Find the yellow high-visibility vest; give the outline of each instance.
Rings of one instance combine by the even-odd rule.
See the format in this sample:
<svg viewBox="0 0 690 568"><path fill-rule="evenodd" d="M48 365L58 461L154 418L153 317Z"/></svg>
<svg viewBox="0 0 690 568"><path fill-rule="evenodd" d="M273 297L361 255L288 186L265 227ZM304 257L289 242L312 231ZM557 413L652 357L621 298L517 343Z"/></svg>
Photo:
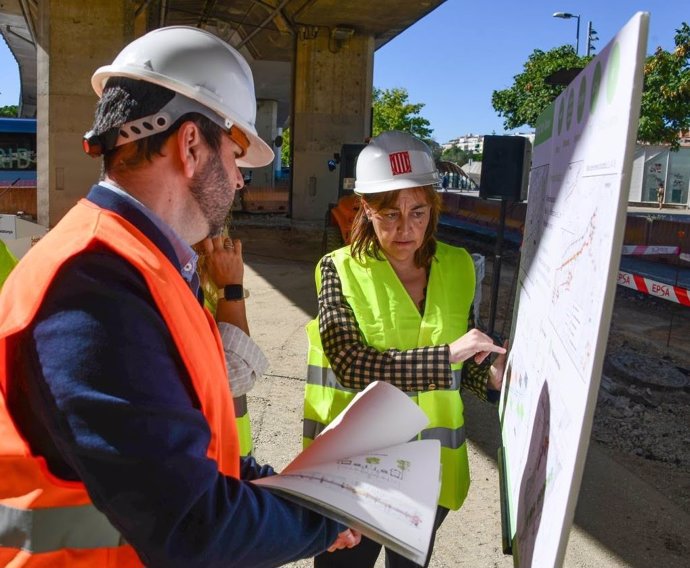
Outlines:
<svg viewBox="0 0 690 568"><path fill-rule="evenodd" d="M4 241L0 240L0 287L1 289L7 277L18 261L12 253L7 247Z"/></svg>
<svg viewBox="0 0 690 568"><path fill-rule="evenodd" d="M233 401L235 413L235 419L240 449L240 456L250 456L253 450L253 442L250 419L248 411L247 396L243 395L237 397L233 395ZM205 297L205 307L214 315L216 311L217 300L213 301L209 297Z"/></svg>
<svg viewBox="0 0 690 568"><path fill-rule="evenodd" d="M393 348L403 350L451 343L466 332L475 289L474 261L466 250L437 242L437 250L430 270L424 314L420 313L388 261L368 258L362 263L352 258L348 246L330 253L340 278L343 296L353 311L366 344L381 351ZM441 441L442 483L439 505L455 510L461 506L467 494L470 482L462 402L459 390L462 363L451 365L453 380L450 388L407 393L429 417L429 425L420 434L421 439L437 439ZM331 368L322 348L317 317L306 326L309 342L307 384L305 390L303 441L305 447L344 409L357 392L342 385ZM316 270L316 286L320 290L320 262Z"/></svg>

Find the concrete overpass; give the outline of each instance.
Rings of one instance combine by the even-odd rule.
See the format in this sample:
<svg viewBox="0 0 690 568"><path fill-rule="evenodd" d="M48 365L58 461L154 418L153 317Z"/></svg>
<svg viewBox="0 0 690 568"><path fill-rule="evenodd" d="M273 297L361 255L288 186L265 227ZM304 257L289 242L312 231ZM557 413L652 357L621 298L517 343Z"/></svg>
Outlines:
<svg viewBox="0 0 690 568"><path fill-rule="evenodd" d="M290 126L293 152L290 204L291 217L300 220L322 219L328 204L336 198L338 178L328 171L327 161L345 143L361 142L370 132L374 51L442 4L444 0L213 0L117 0L89 2L78 0L4 0L0 5L0 30L19 63L21 82L21 115L38 117L38 168L37 210L39 223L52 227L97 178L101 164L82 153L80 138L90 125L96 100L90 86L90 76L97 67L109 63L125 44L149 30L166 25L188 25L204 28L218 35L242 52L253 69L258 103L257 129L266 142L273 143L281 127ZM270 166L253 171L252 186L272 186L273 170Z"/></svg>

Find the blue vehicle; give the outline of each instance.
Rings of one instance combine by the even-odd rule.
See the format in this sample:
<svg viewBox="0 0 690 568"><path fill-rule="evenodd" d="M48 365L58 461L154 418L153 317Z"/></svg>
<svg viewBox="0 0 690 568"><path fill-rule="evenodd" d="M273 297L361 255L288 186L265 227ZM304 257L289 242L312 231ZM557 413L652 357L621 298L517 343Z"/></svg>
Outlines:
<svg viewBox="0 0 690 568"><path fill-rule="evenodd" d="M0 187L36 187L36 119L24 118L0 118Z"/></svg>

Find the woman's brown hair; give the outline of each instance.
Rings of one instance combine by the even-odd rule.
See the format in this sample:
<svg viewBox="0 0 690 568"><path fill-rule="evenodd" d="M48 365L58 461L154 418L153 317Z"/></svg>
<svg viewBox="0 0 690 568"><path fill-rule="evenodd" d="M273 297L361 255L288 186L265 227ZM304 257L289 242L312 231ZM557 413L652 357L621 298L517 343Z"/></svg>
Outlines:
<svg viewBox="0 0 690 568"><path fill-rule="evenodd" d="M383 259L381 247L372 224L367 217L361 204L353 222L350 248L352 257L360 262L364 261L365 255L381 260ZM417 267L429 267L436 251L436 244L435 235L441 210L441 200L436 190L432 185L415 188L423 192L427 202L431 207L429 223L426 230L422 244L415 253L414 260ZM397 201L400 190L359 195L360 201L365 203L376 212L394 207Z"/></svg>

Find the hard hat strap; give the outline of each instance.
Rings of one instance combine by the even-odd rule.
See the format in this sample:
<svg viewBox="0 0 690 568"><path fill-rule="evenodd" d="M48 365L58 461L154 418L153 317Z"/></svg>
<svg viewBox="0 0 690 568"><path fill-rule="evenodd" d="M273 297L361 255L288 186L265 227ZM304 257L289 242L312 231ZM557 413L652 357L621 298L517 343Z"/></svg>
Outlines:
<svg viewBox="0 0 690 568"><path fill-rule="evenodd" d="M250 141L246 134L236 126L230 119L224 118L207 107L183 95L177 93L162 109L155 113L126 123L119 127L114 128L100 135L95 135L92 130L84 135L83 144L85 152L92 156L99 156L116 147L150 136L166 131L181 117L189 113L198 113L204 116L216 124L241 148L242 152L239 157L245 156L250 145Z"/></svg>
<svg viewBox="0 0 690 568"><path fill-rule="evenodd" d="M222 117L207 107L183 95L177 93L162 109L155 113L123 124L120 128L118 137L114 147L116 147L165 131L172 126L177 119L188 113L199 113L215 123L232 136L233 121ZM247 144L243 148L244 152L249 145L247 139Z"/></svg>
<svg viewBox="0 0 690 568"><path fill-rule="evenodd" d="M169 113L161 111L158 113L128 122L122 125L119 130L119 135L114 147L118 147L127 143L159 133L168 129L174 121Z"/></svg>

